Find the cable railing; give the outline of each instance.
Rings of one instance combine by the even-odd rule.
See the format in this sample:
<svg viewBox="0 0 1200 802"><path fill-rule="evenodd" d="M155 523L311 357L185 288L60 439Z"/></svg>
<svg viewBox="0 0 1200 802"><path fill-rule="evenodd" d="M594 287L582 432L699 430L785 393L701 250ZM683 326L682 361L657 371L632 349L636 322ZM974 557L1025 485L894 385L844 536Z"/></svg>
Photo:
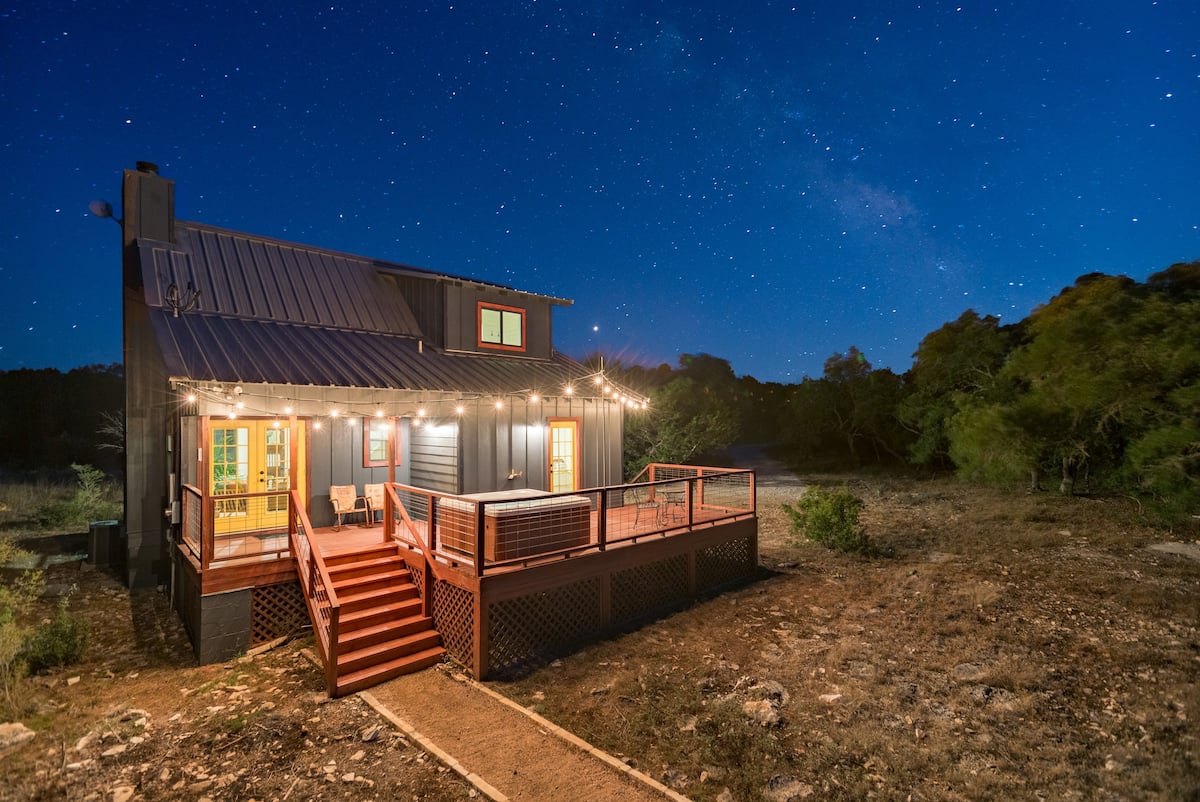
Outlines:
<svg viewBox="0 0 1200 802"><path fill-rule="evenodd" d="M422 552L429 563L455 568L480 576L489 571L508 569L626 545L649 537L683 535L696 529L755 514L754 477L753 471L676 465L651 465L640 476L648 480L619 486L555 494L529 490L456 496L400 484L388 485L394 507L385 537Z"/></svg>

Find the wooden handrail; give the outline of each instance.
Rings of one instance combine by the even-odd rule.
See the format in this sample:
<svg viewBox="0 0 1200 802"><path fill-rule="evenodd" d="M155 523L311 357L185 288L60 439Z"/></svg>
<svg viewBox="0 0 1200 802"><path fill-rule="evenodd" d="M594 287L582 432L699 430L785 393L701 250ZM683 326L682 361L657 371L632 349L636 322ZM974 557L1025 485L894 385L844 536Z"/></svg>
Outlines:
<svg viewBox="0 0 1200 802"><path fill-rule="evenodd" d="M310 536L313 529L298 491L294 489L289 492L289 544L296 561L296 565L310 617L325 664L325 676L328 693L332 694L335 688L340 618L340 603L319 547ZM328 614L322 616L322 606L318 597L318 590L324 591Z"/></svg>
<svg viewBox="0 0 1200 802"><path fill-rule="evenodd" d="M384 490L390 495L393 508L398 511L411 536L411 540L416 543L418 549L422 556L423 566L422 570L423 580L420 587L422 600L422 615L431 616L433 609L433 595L431 582L440 577L435 561L430 553L430 549L420 535L405 506L400 500L394 483L387 483ZM427 524L428 536L432 543L434 522L432 520Z"/></svg>

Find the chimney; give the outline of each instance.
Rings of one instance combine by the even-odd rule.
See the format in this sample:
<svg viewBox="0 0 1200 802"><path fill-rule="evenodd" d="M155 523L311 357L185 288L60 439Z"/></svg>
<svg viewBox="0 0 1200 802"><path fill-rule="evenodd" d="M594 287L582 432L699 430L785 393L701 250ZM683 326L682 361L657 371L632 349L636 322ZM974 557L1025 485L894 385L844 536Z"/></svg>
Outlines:
<svg viewBox="0 0 1200 802"><path fill-rule="evenodd" d="M157 164L138 160L135 170L124 171L122 204L123 210L124 244L127 248L136 240L144 238L174 243L174 182L159 176Z"/></svg>

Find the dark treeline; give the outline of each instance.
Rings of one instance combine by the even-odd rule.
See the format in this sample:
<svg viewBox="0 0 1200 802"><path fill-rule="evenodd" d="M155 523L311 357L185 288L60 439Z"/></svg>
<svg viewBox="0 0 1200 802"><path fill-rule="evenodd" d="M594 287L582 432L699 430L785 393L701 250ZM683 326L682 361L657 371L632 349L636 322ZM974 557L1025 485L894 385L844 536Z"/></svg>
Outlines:
<svg viewBox="0 0 1200 802"><path fill-rule="evenodd" d="M0 372L0 469L13 472L66 469L73 463L93 465L115 476L121 470L120 438L124 399L123 368L118 364L81 367L64 373L54 369L20 369Z"/></svg>
<svg viewBox="0 0 1200 802"><path fill-rule="evenodd" d="M903 375L875 367L853 346L825 361L823 376L788 385L761 383L750 377L736 378L727 361L706 354L681 356L679 368L618 368L621 381L652 394L651 409L627 419L626 458L630 477L647 462L702 462L733 442L772 442L793 465L807 470L896 469L955 472L972 481L1020 483L1069 493L1091 490L1133 495L1173 520L1200 511L1200 263L1178 263L1140 283L1127 278L1096 273L1083 276L1021 322L1009 325L971 310L927 335L919 345L912 368Z"/></svg>

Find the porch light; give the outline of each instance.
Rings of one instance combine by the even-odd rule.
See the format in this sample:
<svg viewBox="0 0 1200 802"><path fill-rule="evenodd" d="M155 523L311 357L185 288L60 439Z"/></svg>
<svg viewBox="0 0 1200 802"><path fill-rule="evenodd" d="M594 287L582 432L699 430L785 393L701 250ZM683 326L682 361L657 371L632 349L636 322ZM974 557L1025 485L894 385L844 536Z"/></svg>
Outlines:
<svg viewBox="0 0 1200 802"><path fill-rule="evenodd" d="M239 400L236 404L236 408L240 410L245 408L245 403Z"/></svg>
<svg viewBox="0 0 1200 802"><path fill-rule="evenodd" d="M333 418L337 418L340 414L338 410L334 409L335 410L331 410L330 415Z"/></svg>
<svg viewBox="0 0 1200 802"><path fill-rule="evenodd" d="M568 384L564 386L564 394L569 396L574 394L574 390L573 386Z"/></svg>
<svg viewBox="0 0 1200 802"><path fill-rule="evenodd" d="M321 421L317 420L313 421L313 429L316 430L320 430L322 426Z"/></svg>
<svg viewBox="0 0 1200 802"><path fill-rule="evenodd" d="M598 376L595 376L593 380L594 384L599 385L603 383L603 380L601 376L597 375Z"/></svg>
<svg viewBox="0 0 1200 802"><path fill-rule="evenodd" d="M384 413L382 409L377 409L375 413L375 418L380 418L384 417Z"/></svg>
<svg viewBox="0 0 1200 802"><path fill-rule="evenodd" d="M280 428L281 424L279 420L274 420L272 423L272 427L276 429Z"/></svg>
<svg viewBox="0 0 1200 802"><path fill-rule="evenodd" d="M497 400L494 405L495 409L499 410L503 408L503 403L501 400Z"/></svg>
<svg viewBox="0 0 1200 802"><path fill-rule="evenodd" d="M539 397L537 393L530 395L529 400L530 402L535 404L539 402Z"/></svg>
<svg viewBox="0 0 1200 802"><path fill-rule="evenodd" d="M424 408L418 408L417 412L417 416L421 418L427 417L426 416L426 409Z"/></svg>
<svg viewBox="0 0 1200 802"><path fill-rule="evenodd" d="M290 406L285 406L284 411L285 414L290 415L292 414L293 410L294 409Z"/></svg>
<svg viewBox="0 0 1200 802"><path fill-rule="evenodd" d="M197 402L197 396L193 393L189 393L186 397L186 401L190 404Z"/></svg>
<svg viewBox="0 0 1200 802"><path fill-rule="evenodd" d="M465 406L461 405L456 405L455 410L456 415L462 416L465 412Z"/></svg>

